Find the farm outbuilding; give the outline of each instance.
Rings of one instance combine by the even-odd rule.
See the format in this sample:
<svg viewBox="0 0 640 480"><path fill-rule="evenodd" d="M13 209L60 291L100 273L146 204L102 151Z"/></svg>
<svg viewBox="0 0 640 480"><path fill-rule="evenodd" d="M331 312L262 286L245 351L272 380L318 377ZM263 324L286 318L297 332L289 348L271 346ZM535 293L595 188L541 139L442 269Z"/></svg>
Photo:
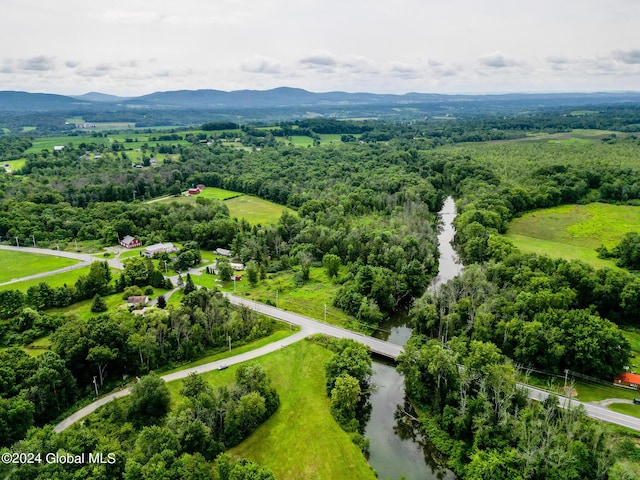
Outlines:
<svg viewBox="0 0 640 480"><path fill-rule="evenodd" d="M138 247L142 245L142 242L134 237L129 235L127 235L119 241L120 245L126 248L131 248Z"/></svg>
<svg viewBox="0 0 640 480"><path fill-rule="evenodd" d="M172 253L178 251L178 248L173 245L173 243L160 243L149 246L145 248L143 255L148 257L152 257L156 254L163 253Z"/></svg>
<svg viewBox="0 0 640 480"><path fill-rule="evenodd" d="M614 377L614 384L624 386L635 388L640 388L640 375L631 373L625 373Z"/></svg>

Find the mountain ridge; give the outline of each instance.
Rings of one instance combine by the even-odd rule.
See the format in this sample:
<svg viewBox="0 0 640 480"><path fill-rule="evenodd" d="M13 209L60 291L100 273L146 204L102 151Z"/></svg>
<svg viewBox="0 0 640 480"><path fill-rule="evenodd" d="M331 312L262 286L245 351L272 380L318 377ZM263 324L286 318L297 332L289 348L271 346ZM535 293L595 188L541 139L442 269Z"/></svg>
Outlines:
<svg viewBox="0 0 640 480"><path fill-rule="evenodd" d="M50 112L116 109L128 110L144 108L151 109L215 110L238 111L247 109L318 108L330 107L367 106L375 107L396 105L401 107L411 105L450 106L454 108L486 109L490 105L505 105L521 103L523 108L529 108L629 102L640 103L640 92L547 93L461 94L445 94L410 92L403 94L380 94L376 93L332 91L328 92L311 92L300 88L288 87L279 87L266 90L255 90L249 89L228 91L209 89L159 91L135 97L124 97L97 92L91 92L73 96L19 91L0 91L0 111L31 112Z"/></svg>

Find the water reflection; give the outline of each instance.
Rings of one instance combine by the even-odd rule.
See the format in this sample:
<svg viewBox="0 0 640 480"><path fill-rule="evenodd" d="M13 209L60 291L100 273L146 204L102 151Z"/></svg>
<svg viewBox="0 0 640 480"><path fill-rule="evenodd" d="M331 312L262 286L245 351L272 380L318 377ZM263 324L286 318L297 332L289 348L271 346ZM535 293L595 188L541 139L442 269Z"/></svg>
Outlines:
<svg viewBox="0 0 640 480"><path fill-rule="evenodd" d="M378 386L372 390L369 400L371 407L370 418L365 430L365 436L370 439L370 452L369 461L381 480L397 480L403 477L407 480L452 480L457 477L449 470L442 467L446 461L433 446L430 441L421 434L418 423L413 418L413 409L405 397L403 377L395 371L395 365L375 358L373 366L372 386ZM453 221L456 215L454 199L448 196L439 214L442 223L438 237L440 254L438 275L432 282L431 288L447 281L461 272L463 267L451 245L455 232ZM404 346L411 334L407 312L401 312L384 322L374 336Z"/></svg>

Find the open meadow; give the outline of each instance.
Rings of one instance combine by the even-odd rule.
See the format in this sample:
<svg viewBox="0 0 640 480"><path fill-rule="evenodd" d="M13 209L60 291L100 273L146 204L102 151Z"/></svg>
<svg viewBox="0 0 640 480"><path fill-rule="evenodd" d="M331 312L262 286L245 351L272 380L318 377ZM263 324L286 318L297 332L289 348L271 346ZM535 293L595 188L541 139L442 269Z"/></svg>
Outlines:
<svg viewBox="0 0 640 480"><path fill-rule="evenodd" d="M11 280L62 268L71 266L80 263L76 260L46 255L40 255L32 253L0 250L0 284L4 283Z"/></svg>
<svg viewBox="0 0 640 480"><path fill-rule="evenodd" d="M614 247L626 233L640 230L640 206L615 205L594 203L586 205L564 205L552 208L533 211L525 214L510 223L506 236L510 240L523 251L570 259L581 260L597 268L609 267L616 268L615 261L598 258L595 249L603 245L609 248Z"/></svg>
<svg viewBox="0 0 640 480"><path fill-rule="evenodd" d="M89 274L90 268L89 266L70 271L56 274L34 279L2 285L0 285L0 291L9 290L18 290L26 292L29 287L37 285L44 282L53 288L62 286L66 284L70 286L74 285L79 277L83 275L85 276ZM112 269L112 275L117 275L117 271Z"/></svg>
<svg viewBox="0 0 640 480"><path fill-rule="evenodd" d="M259 281L255 286L251 286L245 274L242 280L235 282L235 290L237 295L259 302L273 304L280 308L313 318L325 322L325 304L326 306L326 322L334 325L343 326L348 322L353 322L355 319L333 305L333 299L340 285L331 282L327 277L324 268L311 267L309 280L303 284L298 286L295 281L295 271L280 272L267 275L267 279ZM234 285L231 281L222 283L216 281L217 276L204 274L200 276L192 276L194 283L211 288L216 288L229 293L234 293Z"/></svg>
<svg viewBox="0 0 640 480"><path fill-rule="evenodd" d="M264 367L280 397L280 405L277 411L244 441L227 452L234 457L246 457L272 470L276 478L305 480L318 479L376 479L375 474L356 445L351 442L349 434L342 430L331 415L329 398L326 393L323 363L333 355L321 346L306 341L302 341L252 361ZM209 372L203 375L204 379L215 387L233 382L237 366L232 366L226 370ZM168 383L175 404L178 400L183 381Z"/></svg>
<svg viewBox="0 0 640 480"><path fill-rule="evenodd" d="M168 197L158 200L163 203L169 203L173 202L184 203L192 203L196 202L197 198L203 198L223 201L228 208L231 217L240 219L244 218L248 222L253 225L258 224L273 224L277 223L280 217L285 210L293 214L293 211L287 207L250 195L246 195L242 193L213 187L207 187L199 194L190 196Z"/></svg>

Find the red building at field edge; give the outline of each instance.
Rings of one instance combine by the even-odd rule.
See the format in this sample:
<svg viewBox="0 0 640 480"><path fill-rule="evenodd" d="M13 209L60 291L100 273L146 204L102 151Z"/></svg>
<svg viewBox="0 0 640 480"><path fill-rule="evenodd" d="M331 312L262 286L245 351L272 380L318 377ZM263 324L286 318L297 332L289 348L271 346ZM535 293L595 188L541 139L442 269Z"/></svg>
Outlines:
<svg viewBox="0 0 640 480"><path fill-rule="evenodd" d="M636 388L640 387L640 375L631 373L625 373L614 377L614 383L617 385L625 386L629 387Z"/></svg>
<svg viewBox="0 0 640 480"><path fill-rule="evenodd" d="M142 242L134 237L127 235L119 241L120 245L126 248L131 248L138 247L142 245Z"/></svg>

